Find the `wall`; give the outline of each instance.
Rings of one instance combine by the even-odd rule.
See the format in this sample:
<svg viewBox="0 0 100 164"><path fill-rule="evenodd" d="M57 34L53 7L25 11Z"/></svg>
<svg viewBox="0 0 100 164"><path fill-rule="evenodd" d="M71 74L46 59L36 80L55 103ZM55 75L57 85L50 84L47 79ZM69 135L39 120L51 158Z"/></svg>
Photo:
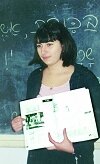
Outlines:
<svg viewBox="0 0 100 164"><path fill-rule="evenodd" d="M27 158L27 151L23 148L0 148L0 164L26 164Z"/></svg>

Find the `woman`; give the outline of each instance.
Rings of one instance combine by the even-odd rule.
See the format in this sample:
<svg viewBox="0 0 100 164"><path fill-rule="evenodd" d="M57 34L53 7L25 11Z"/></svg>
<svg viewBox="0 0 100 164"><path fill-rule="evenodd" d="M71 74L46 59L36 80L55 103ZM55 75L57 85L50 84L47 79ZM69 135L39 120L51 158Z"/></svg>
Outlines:
<svg viewBox="0 0 100 164"><path fill-rule="evenodd" d="M100 135L100 100L99 102L100 94L100 86L98 81L95 75L89 70L86 67L76 64L77 48L75 43L71 35L63 24L54 20L52 20L43 24L37 31L35 35L34 45L35 49L35 54L33 60L29 64L40 64L41 67L37 69L31 73L28 79L27 86L27 99L44 96L75 89L84 87L89 89L94 109L94 113L96 118L98 131ZM28 156L27 164L93 164L93 158L94 144L95 140L73 143L68 139L66 129L64 129L63 132L64 139L61 143L55 142L49 132L48 136L50 141L54 146L47 148L40 149L36 150L30 150ZM16 132L22 129L22 123L23 119L19 116L12 120L12 127Z"/></svg>

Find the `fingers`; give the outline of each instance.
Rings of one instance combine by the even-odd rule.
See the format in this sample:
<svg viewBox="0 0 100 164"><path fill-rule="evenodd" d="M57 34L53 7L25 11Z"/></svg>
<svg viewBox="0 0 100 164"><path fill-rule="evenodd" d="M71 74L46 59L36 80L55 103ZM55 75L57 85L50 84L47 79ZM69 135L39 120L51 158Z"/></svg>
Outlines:
<svg viewBox="0 0 100 164"><path fill-rule="evenodd" d="M17 132L21 130L22 130L23 124L23 118L22 120L21 116L18 116L12 120L11 123L12 127L15 132Z"/></svg>
<svg viewBox="0 0 100 164"><path fill-rule="evenodd" d="M57 150L64 151L69 153L73 153L74 152L74 148L72 142L68 139L66 131L66 128L64 128L63 131L63 136L64 138L62 142L57 142L52 139L54 138L52 138L50 133L48 133L49 140L53 145L54 146L47 149L49 150L56 149Z"/></svg>
<svg viewBox="0 0 100 164"><path fill-rule="evenodd" d="M63 132L64 139L67 137L66 128L65 129L64 127Z"/></svg>
<svg viewBox="0 0 100 164"><path fill-rule="evenodd" d="M63 133L64 139L70 140L69 139L67 135L66 128L63 129Z"/></svg>
<svg viewBox="0 0 100 164"><path fill-rule="evenodd" d="M50 132L49 134L48 132L48 137L50 142L53 144L55 144L55 142L51 136Z"/></svg>
<svg viewBox="0 0 100 164"><path fill-rule="evenodd" d="M52 138L50 133L48 133L48 136L49 140L52 144L56 144L57 142L52 139L54 138ZM65 139L69 140L67 136L66 129L66 128L63 129L63 133L64 141Z"/></svg>
<svg viewBox="0 0 100 164"><path fill-rule="evenodd" d="M48 136L49 140L53 145L53 146L46 148L49 150L56 150L56 148L57 142L52 139L54 138L52 138L50 133L48 133Z"/></svg>

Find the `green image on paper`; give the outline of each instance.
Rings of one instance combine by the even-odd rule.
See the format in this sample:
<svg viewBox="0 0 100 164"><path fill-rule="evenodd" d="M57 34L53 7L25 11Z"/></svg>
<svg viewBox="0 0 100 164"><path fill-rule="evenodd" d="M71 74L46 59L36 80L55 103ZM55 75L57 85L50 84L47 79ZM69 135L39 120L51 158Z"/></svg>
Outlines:
<svg viewBox="0 0 100 164"><path fill-rule="evenodd" d="M26 115L26 129L38 128L43 126L44 122L44 119L43 121L44 117L43 112L39 112L35 113Z"/></svg>

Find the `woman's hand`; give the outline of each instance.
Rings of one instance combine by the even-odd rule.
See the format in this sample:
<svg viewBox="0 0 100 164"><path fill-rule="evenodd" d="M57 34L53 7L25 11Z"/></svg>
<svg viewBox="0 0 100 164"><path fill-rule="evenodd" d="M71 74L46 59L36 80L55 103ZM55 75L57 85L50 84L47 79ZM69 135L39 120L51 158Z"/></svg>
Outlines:
<svg viewBox="0 0 100 164"><path fill-rule="evenodd" d="M23 120L25 119L21 118L21 116L18 116L14 118L11 122L12 127L15 132L17 132L21 130L22 130L23 126Z"/></svg>
<svg viewBox="0 0 100 164"><path fill-rule="evenodd" d="M54 141L51 136L49 132L48 134L49 140L54 146L52 146L46 149L51 150L55 150L64 151L70 153L74 153L74 148L72 142L68 139L66 131L66 129L63 130L63 134L64 138L63 141L59 143L59 142Z"/></svg>

